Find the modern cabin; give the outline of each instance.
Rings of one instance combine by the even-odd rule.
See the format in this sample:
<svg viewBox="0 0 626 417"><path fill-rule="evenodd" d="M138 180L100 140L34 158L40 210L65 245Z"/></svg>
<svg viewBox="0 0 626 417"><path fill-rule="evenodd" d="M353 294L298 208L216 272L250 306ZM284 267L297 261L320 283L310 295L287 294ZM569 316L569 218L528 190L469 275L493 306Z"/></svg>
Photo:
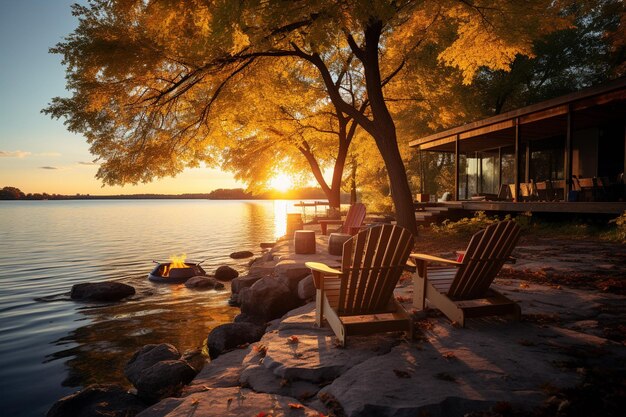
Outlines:
<svg viewBox="0 0 626 417"><path fill-rule="evenodd" d="M446 152L454 154L455 188L452 193L456 206L471 210L538 211L596 213L620 213L626 210L624 175L626 160L626 78L620 78L604 85L590 88L413 140L409 145L423 152Z"/></svg>

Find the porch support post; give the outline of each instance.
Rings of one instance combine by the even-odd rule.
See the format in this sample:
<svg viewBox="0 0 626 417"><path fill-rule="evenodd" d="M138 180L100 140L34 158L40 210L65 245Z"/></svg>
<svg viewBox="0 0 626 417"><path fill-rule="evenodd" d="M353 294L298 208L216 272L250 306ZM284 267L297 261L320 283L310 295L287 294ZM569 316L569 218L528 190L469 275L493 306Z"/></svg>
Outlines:
<svg viewBox="0 0 626 417"><path fill-rule="evenodd" d="M571 105L568 104L567 113L565 145L564 166L564 180L565 185L564 190L564 201L568 201L568 197L571 190L572 182L571 184L572 172L572 124Z"/></svg>
<svg viewBox="0 0 626 417"><path fill-rule="evenodd" d="M502 147L499 147L498 150L498 188L499 190L502 184Z"/></svg>
<svg viewBox="0 0 626 417"><path fill-rule="evenodd" d="M525 155L525 183L529 183L530 181L530 166L531 148L531 144L530 140L526 142Z"/></svg>
<svg viewBox="0 0 626 417"><path fill-rule="evenodd" d="M460 163L459 165L460 160L459 151L460 150L459 145L459 140L460 138L458 133L455 138L455 181L454 200L457 201L459 200L459 185L460 185L459 181Z"/></svg>
<svg viewBox="0 0 626 417"><path fill-rule="evenodd" d="M513 201L517 202L521 200L519 199L520 181L520 138L519 119L517 116L515 119L514 134L514 150L515 154L514 171L514 195Z"/></svg>

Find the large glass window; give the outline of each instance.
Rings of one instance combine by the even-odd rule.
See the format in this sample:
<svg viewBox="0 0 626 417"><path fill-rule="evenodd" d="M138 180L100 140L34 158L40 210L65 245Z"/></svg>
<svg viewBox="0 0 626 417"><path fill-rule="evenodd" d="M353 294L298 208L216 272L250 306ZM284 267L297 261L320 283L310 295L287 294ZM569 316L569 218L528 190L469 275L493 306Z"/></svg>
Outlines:
<svg viewBox="0 0 626 417"><path fill-rule="evenodd" d="M563 170L564 166L564 139L560 137L557 138L547 139L531 142L530 177L536 182L550 180L558 180L564 178Z"/></svg>

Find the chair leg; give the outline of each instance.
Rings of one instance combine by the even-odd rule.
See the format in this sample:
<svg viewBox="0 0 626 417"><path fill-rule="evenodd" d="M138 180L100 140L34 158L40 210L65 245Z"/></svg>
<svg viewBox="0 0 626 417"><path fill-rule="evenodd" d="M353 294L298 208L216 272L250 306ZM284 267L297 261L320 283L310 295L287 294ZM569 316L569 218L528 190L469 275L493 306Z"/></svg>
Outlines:
<svg viewBox="0 0 626 417"><path fill-rule="evenodd" d="M324 301L323 303L324 294L323 289L317 289L316 292L316 316L315 323L317 327L322 327L322 325L324 314Z"/></svg>
<svg viewBox="0 0 626 417"><path fill-rule="evenodd" d="M413 275L413 286L414 290L413 299L413 305L416 309L423 310L425 306L426 291L427 279L427 270L425 262L418 260L416 262L416 271Z"/></svg>

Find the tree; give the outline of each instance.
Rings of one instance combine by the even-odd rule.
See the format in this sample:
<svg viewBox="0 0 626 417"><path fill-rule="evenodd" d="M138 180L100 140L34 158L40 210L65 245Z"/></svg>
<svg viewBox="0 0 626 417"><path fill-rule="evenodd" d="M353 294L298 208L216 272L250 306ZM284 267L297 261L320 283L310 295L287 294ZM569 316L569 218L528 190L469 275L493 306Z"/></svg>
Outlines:
<svg viewBox="0 0 626 417"><path fill-rule="evenodd" d="M243 86L268 67L283 62L281 58L290 57L295 65L308 64L318 71L330 100L340 115L351 118L372 137L382 157L389 177L398 223L416 232L411 192L399 149L395 123L385 100L384 88L409 62L426 48L435 51L438 62L458 69L468 84L480 68L507 69L517 54L531 54L532 39L559 26L558 8L553 0L434 1L400 0L338 1L331 0L309 1L252 0L207 2L200 0L147 1L143 0L94 0L86 7L74 5L74 12L79 18L79 28L51 51L63 54L68 73L68 88L74 92L71 98L55 98L45 111L55 117L65 117L68 129L84 134L91 145L91 151L103 161L97 176L110 185L144 181L179 172L186 166L196 166L201 162L217 165L219 150L228 145L212 135L214 130L219 130L220 116L242 101L242 97L233 94L233 86ZM362 88L370 105L368 113L362 113L345 95L338 77L349 65L352 56L356 57L355 80L361 75ZM247 88L244 100L263 91Z"/></svg>
<svg viewBox="0 0 626 417"><path fill-rule="evenodd" d="M6 186L1 189L0 190L0 200L12 200L21 199L25 198L25 194L19 189L15 187L7 186Z"/></svg>
<svg viewBox="0 0 626 417"><path fill-rule="evenodd" d="M273 71L269 68L253 80L264 92L262 101L235 109L222 117L231 121L223 124L229 126L227 135L233 138L233 143L225 150L223 168L234 171L237 179L247 182L250 188L258 192L265 188L268 181L278 172L288 172L293 176L300 176L302 185L313 176L328 199L330 207L339 213L342 178L350 144L357 130L357 126L352 119L338 112L328 100L324 88L319 79L300 71L296 68ZM332 167L332 178L329 184L324 177L324 168ZM348 80L346 90L352 92L353 100L358 99L350 89ZM366 101L362 101L361 109L366 109ZM346 72L344 77L349 78L351 74Z"/></svg>

